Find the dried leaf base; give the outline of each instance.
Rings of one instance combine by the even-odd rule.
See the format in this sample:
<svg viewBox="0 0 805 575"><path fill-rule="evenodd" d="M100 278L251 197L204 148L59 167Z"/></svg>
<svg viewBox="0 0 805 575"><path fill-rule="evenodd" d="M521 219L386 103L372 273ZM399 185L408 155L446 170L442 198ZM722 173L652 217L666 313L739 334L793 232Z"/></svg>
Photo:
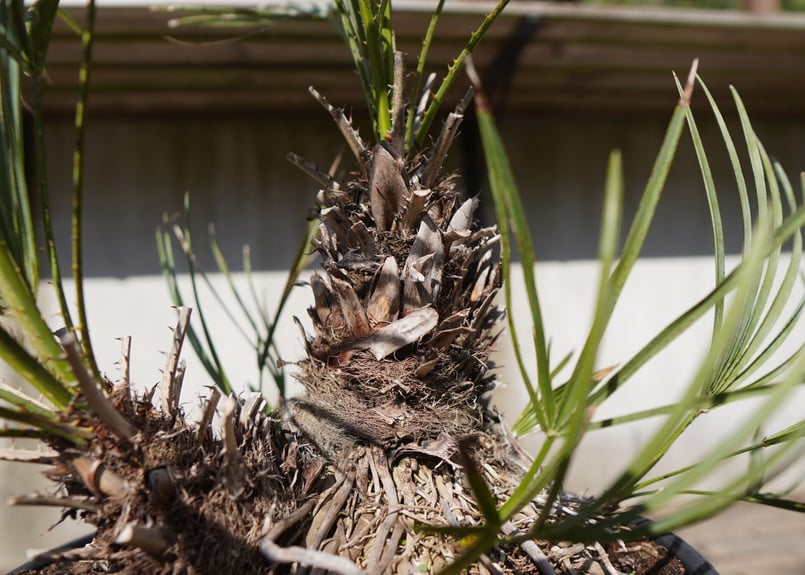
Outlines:
<svg viewBox="0 0 805 575"><path fill-rule="evenodd" d="M241 420L247 406L238 404L233 414L237 468L225 454L226 439L212 439L210 430L191 425L152 406L148 397L132 402L121 412L141 431L133 442L122 441L96 421L99 441L82 455L65 448L58 463L47 473L61 485L62 498L50 503L68 508L65 515L77 515L97 528L97 536L90 547L52 555L54 562L40 573L268 574L275 573L437 573L461 553L461 541L423 531L421 525L473 525L482 521L455 457L456 446L446 437L423 444L417 453L409 446L390 452L377 446L352 446L338 463L326 460L310 440L291 431L288 425L259 411ZM495 549L467 572L481 574L617 573L604 565L621 554L627 562L635 563L636 547L603 549L582 545L539 545L529 542L519 546ZM471 444L474 459L500 501L516 486L525 460L498 427L476 433ZM504 527L507 533L528 530L539 510L537 502ZM646 546L638 556L654 565L667 561L654 546ZM572 511L572 498L557 506ZM676 574L682 570L634 572Z"/></svg>

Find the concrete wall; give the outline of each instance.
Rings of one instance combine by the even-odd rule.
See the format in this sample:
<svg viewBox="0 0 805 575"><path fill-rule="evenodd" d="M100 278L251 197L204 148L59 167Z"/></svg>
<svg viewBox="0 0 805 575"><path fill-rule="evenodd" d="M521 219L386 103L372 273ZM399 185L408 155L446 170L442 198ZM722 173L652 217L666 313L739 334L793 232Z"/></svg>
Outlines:
<svg viewBox="0 0 805 575"><path fill-rule="evenodd" d="M196 248L204 253L206 224L214 221L224 252L237 270L241 244L250 243L260 293L269 302L276 301L284 279L283 269L291 262L317 187L284 160L287 151L300 153L326 167L342 146L325 112L315 117L138 116L93 118L88 136L85 246L89 316L102 369L116 379L120 336L133 336L132 377L141 388L157 383L175 318L158 266L153 232L163 213L179 211L185 190L191 192ZM610 148L623 150L627 181L627 213L632 213L663 135L667 117L621 115L607 117L557 114L507 118L503 128L535 238L542 300L555 359L580 348L589 323L597 277L595 254L605 166ZM646 256L627 285L599 360L600 366L623 362L671 319L704 294L712 282L711 240L698 169L685 139L646 246ZM701 359L710 323L704 322L642 372L631 386L601 408L602 416L674 401ZM574 490L600 490L644 441L652 422L595 433L587 441L567 483ZM71 121L67 118L51 122L48 134L51 193L56 202L60 242L66 240L70 173ZM804 167L805 121L772 118L757 122L757 129L769 149L793 175ZM207 305L230 375L235 382L257 382L247 346L230 327L222 312ZM704 418L674 450L663 468L677 467L705 449L742 411L730 408L722 418ZM722 206L732 251L740 247L739 214L730 177L723 172L727 164L712 124L702 125L722 186ZM35 526L20 529L23 539L1 538L0 551L4 567L22 561L24 547L43 547L70 536L61 527L51 539L38 538L54 515L36 515ZM523 403L524 393L504 336L497 359L503 367L498 401L510 421ZM297 289L279 339L284 358L292 361L301 354L300 338L289 320L291 313L303 317L309 294ZM39 470L0 467L2 495L29 492ZM184 401L189 410L208 381L199 363L186 351L189 366ZM2 525L21 525L35 518L29 509L1 509ZM779 422L802 417L802 408L792 403ZM523 311L513 311L523 333L529 334ZM794 339L802 342L805 332L801 327ZM457 151L453 159L457 167L462 161ZM201 258L212 269L208 255ZM55 328L59 317L50 315ZM222 286L220 275L212 280Z"/></svg>

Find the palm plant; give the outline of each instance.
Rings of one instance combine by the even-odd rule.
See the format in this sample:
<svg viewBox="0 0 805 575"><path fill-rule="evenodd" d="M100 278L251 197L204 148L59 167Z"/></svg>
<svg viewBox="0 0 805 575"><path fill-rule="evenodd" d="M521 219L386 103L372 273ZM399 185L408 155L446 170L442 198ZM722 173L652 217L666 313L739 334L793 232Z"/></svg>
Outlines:
<svg viewBox="0 0 805 575"><path fill-rule="evenodd" d="M310 278L312 333L304 333L305 357L296 364L306 395L269 408L257 390L237 399L202 315L201 332L189 324L190 309L182 306L158 397L132 392L126 369L118 382L103 380L95 366L85 318L74 327L64 302L65 336L55 338L36 307L37 260L20 137L20 66L33 78L34 94L41 88L49 32L58 4L42 0L29 8L14 0L3 3L2 83L4 164L0 294L7 315L18 323L24 341L5 328L0 333L2 358L33 384L49 403L3 386L1 416L23 426L3 429L4 435L40 437L51 449L44 454L15 450L3 457L49 463L62 492L48 502L78 513L98 530L92 546L60 557L91 573L96 558L114 570L166 573L217 572L278 573L307 568L330 573L487 572L569 574L578 560L609 565L618 553L603 546L616 539L644 539L707 516L740 498L800 510L803 504L764 491L767 481L802 443L803 421L770 435L760 436L761 426L805 376L804 347L780 360L774 353L795 329L804 303L778 322L795 289L800 266L805 207L755 136L747 114L735 94L756 197L754 217L736 146L704 84L734 166L745 219L745 249L740 263L727 273L716 192L689 103L697 80L694 68L679 89L681 95L637 212L621 243L622 158L613 152L607 174L599 256L601 272L592 326L576 357L551 358L537 290L532 245L511 170L478 76L468 66L498 224L478 229L473 219L479 198L465 198L443 164L473 95L468 92L434 137L430 134L446 94L505 0L480 25L438 86L423 71L442 5L437 6L413 74L395 47L390 1L340 0L332 11L352 53L366 97L372 128L371 142L365 141L342 111L311 90L335 122L354 158L353 172L327 174L297 156L291 159L319 182L318 217L307 239L322 261ZM640 252L686 124L697 153L710 206L716 250L715 288L618 368L597 372L596 355L619 295ZM523 265L528 306L533 322L533 358L508 320L529 401L514 431L540 430L545 440L534 458L525 455L488 407L485 394L494 384L488 353L501 329L498 292L510 310L512 255L515 245ZM711 310L714 320L708 355L679 403L599 422L594 408L624 389L634 372ZM563 492L563 480L582 437L595 429L649 417L664 417L659 430L602 495L587 500ZM718 406L749 397L763 398L745 424L697 463L660 477L650 475L656 464L693 420ZM198 422L187 421L178 406L184 372L178 359L186 333L216 385ZM158 234L161 258L176 304L185 304L175 278L172 235L189 261L197 312L202 273L196 266L188 226L167 217ZM243 305L259 364L281 388L284 374L276 364L273 334L280 313L251 315ZM697 483L725 461L750 453L749 469L716 494L697 491ZM54 284L62 289L52 242L42 161L35 166ZM73 262L80 285L81 146L77 147ZM227 24L312 14L243 10L227 13ZM696 500L650 524L640 516L660 513L679 494L697 494ZM85 40L85 87L89 73L94 5L90 3ZM544 542L589 542L572 552L552 553ZM285 297L306 263L304 245L290 276ZM789 242L792 255L778 283L781 249ZM221 11L206 11L192 20L220 22ZM221 401L221 432L211 430L212 416ZM212 242L219 268L229 278L228 267ZM41 128L41 109L34 98L33 117ZM531 361L536 361L536 382L528 376ZM76 126L83 129L82 102Z"/></svg>

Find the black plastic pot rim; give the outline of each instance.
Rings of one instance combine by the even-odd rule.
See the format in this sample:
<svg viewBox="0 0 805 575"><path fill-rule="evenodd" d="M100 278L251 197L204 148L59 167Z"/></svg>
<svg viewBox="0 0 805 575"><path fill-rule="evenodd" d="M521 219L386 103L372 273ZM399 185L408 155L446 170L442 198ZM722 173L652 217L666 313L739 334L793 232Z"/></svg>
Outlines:
<svg viewBox="0 0 805 575"><path fill-rule="evenodd" d="M47 554L59 553L81 548L91 543L95 536L94 532L75 539L52 549L48 550ZM7 575L16 575L31 570L40 570L50 565L53 560L45 559L34 559L15 568L7 573Z"/></svg>
<svg viewBox="0 0 805 575"><path fill-rule="evenodd" d="M682 563L685 568L687 575L719 575L716 569L694 548L684 540L678 536L672 533L668 533L653 538L656 543L666 548ZM652 522L648 519L641 519L635 522L635 525L639 525Z"/></svg>

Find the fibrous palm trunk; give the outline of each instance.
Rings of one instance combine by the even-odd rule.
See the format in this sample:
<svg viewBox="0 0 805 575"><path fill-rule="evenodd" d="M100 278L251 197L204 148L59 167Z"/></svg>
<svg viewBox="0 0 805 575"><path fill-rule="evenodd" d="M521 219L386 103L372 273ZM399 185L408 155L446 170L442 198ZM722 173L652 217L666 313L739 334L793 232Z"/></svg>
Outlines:
<svg viewBox="0 0 805 575"><path fill-rule="evenodd" d="M457 451L460 442L464 456L479 454L480 467L502 495L510 493L520 472L514 453L495 429L496 422L486 407L484 396L491 388L488 351L495 337L499 312L493 301L499 286L499 238L494 227L478 229L472 224L478 198L462 198L453 178L442 173L442 163L462 116L453 113L433 151L407 159L400 140L392 137L368 149L337 110L330 109L350 141L360 167L351 180L341 185L329 180L318 195L320 224L315 246L321 257L322 273L314 273L310 281L315 303L309 311L316 332L307 338L308 358L300 364L300 379L308 393L292 405L292 420L338 472L339 478L333 494L315 514L305 543L308 548L344 555L371 573L437 571L459 552L456 542L417 530L416 525L470 525L481 519L464 484Z"/></svg>
<svg viewBox="0 0 805 575"><path fill-rule="evenodd" d="M49 472L64 490L46 503L62 506L98 528L91 547L57 555L50 572L199 573L436 573L460 556L467 541L426 530L423 526L474 526L484 521L466 478L468 468L484 479L499 505L513 492L529 462L487 406L485 398L494 383L488 356L501 312L493 302L501 281L497 230L473 225L478 198L462 198L453 180L441 167L462 118L462 105L448 117L441 135L430 150L408 157L403 149L399 116L389 139L368 148L343 114L314 92L335 118L357 160L358 169L342 183L296 157L291 158L324 184L318 196L319 233L313 244L321 257L321 270L309 278L314 302L309 311L315 333L305 335L308 356L298 363L298 376L307 394L288 403L285 417L263 411L260 395L225 399L220 440L208 428L219 397L214 393L199 423L187 423L177 407L182 371L176 362L188 315L181 316L163 381L161 409L155 407L151 395L131 398L126 377L110 389L115 408L137 433L122 432L97 412L75 410L65 421L94 429L94 436L85 449L54 442L55 453L30 459L55 465ZM564 564L591 574L605 552L584 547L558 548L546 554L532 541L495 548L468 569L469 573L552 573ZM536 501L500 526L507 536L528 531L541 512ZM559 503L552 512L573 512Z"/></svg>
<svg viewBox="0 0 805 575"><path fill-rule="evenodd" d="M393 110L394 123L388 137L371 148L365 145L342 112L311 90L334 117L356 159L359 168L342 184L297 157L291 158L324 184L317 197L319 225L314 245L321 259L321 269L309 279L315 304L308 310L315 333L304 333L308 357L297 366L307 394L289 405L291 421L327 462L333 482L318 498L303 538L266 540L262 547L273 560L292 560L317 572L386 574L437 573L454 561L473 540L437 534L426 526L480 526L485 520L468 482L468 471L483 479L499 506L515 491L531 462L488 406L487 398L496 381L490 370L489 350L501 328L495 298L501 283L500 238L495 227L478 228L474 219L479 198L463 198L454 178L442 166L461 123L470 94L450 113L434 146L418 154L406 154L402 133L402 112ZM616 571L603 547L564 544L550 552L528 541L495 547L465 570L470 573L562 573ZM543 518L540 496L500 526L501 533L517 539ZM581 500L562 494L547 514L549 519L573 512ZM288 555L282 545L302 545L298 554ZM675 568L657 573L682 573Z"/></svg>

